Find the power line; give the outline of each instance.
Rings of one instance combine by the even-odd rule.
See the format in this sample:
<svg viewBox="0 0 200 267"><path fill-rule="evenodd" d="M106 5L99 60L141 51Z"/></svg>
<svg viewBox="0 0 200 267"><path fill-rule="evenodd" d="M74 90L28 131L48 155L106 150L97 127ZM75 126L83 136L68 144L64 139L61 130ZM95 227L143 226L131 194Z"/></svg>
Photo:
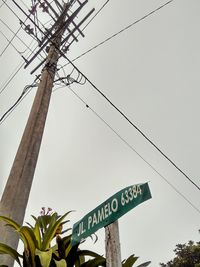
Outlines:
<svg viewBox="0 0 200 267"><path fill-rule="evenodd" d="M122 117L140 133L156 150L166 159L178 170L181 174L199 190L200 190L200 187L183 171L179 168L175 162L168 157L156 144L152 141L150 139L143 131L139 129L139 127L134 124L115 104L102 92L80 71L73 63L71 60L69 60L62 52L62 54L68 61L77 71L81 73L81 74L92 86L97 92L103 96L106 100L117 112L121 114ZM132 23L113 35L101 43L102 44L116 36L134 25L139 22L145 19L149 16L153 14L162 8L174 1L175 0L171 0L169 1L150 12L138 20Z"/></svg>
<svg viewBox="0 0 200 267"><path fill-rule="evenodd" d="M150 139L143 131L139 129L139 127L134 124L115 104L100 90L75 66L63 53L62 54L75 69L88 81L97 92L103 96L106 100L117 112L121 114L122 117L140 133L156 150L166 159L190 182L199 190L200 190L200 188L185 172L181 170L181 168L177 166L177 164L166 155L154 142L150 140ZM175 0L170 0L149 13L138 20L132 23L120 31L108 38L103 42L101 44L107 41L121 33L134 25L139 22L143 20L149 16L153 14L162 8L174 1Z"/></svg>
<svg viewBox="0 0 200 267"><path fill-rule="evenodd" d="M4 54L7 49L12 43L12 42L17 35L21 28L21 26L14 34L10 41L8 41L8 43L1 53L0 56L0 57Z"/></svg>
<svg viewBox="0 0 200 267"><path fill-rule="evenodd" d="M0 8L8 1L6 0L0 5Z"/></svg>
<svg viewBox="0 0 200 267"><path fill-rule="evenodd" d="M85 55L102 45L109 41L123 32L127 30L136 24L142 21L155 13L169 4L175 0L171 0L162 5L150 12L145 15L139 19L128 25L119 31L115 33L101 42L87 50L78 56L73 59L72 62L73 62ZM68 61L68 63L63 66L63 67L71 63L69 63Z"/></svg>
<svg viewBox="0 0 200 267"><path fill-rule="evenodd" d="M21 25L20 28L15 32L9 27L7 23L6 23L0 18L1 23L5 25L9 31L13 33L14 35L10 41L11 43L15 37L29 50L32 52L33 52L30 47L26 44L27 43L23 41L22 38L21 38L17 35L20 29L21 29ZM2 52L1 55L0 56L2 56Z"/></svg>
<svg viewBox="0 0 200 267"><path fill-rule="evenodd" d="M85 108L89 108L95 116L99 118L117 137L125 144L135 153L154 171L178 194L193 208L200 214L200 209L193 204L192 202L171 183L170 183L168 179L163 175L150 163L131 145L109 124L92 108L72 89L68 86L67 86L70 91L87 107ZM64 88L66 86L65 84Z"/></svg>
<svg viewBox="0 0 200 267"><path fill-rule="evenodd" d="M0 125L4 122L7 117L10 116L10 115L20 103L23 99L30 91L30 89L31 89L36 86L37 86L37 85L34 80L34 83L31 85L26 86L19 97L11 107L4 113L0 119Z"/></svg>
<svg viewBox="0 0 200 267"><path fill-rule="evenodd" d="M10 76L4 84L4 85L0 87L0 96L7 87L10 83L16 76L25 64L25 62L23 59L19 65L18 63L18 65L13 72L12 72ZM35 48L31 48L32 44L33 44L34 40L32 40L29 46L29 48L32 52L34 49ZM28 56L28 57L29 58L31 55Z"/></svg>
<svg viewBox="0 0 200 267"><path fill-rule="evenodd" d="M37 28L42 34L44 34L43 30L36 24L35 23L31 18L30 15L31 17L31 13L29 14L27 14L15 0L12 0L12 1L18 8L26 17L25 21L23 23L20 18L16 13L5 1L6 0L2 0L8 8L17 18L21 23L21 25L25 25L26 27L25 23L27 19L28 20L29 19ZM38 36L33 35L32 37L36 39L39 43L41 41L36 37ZM43 24L42 26L44 27Z"/></svg>
<svg viewBox="0 0 200 267"><path fill-rule="evenodd" d="M8 44L12 46L17 53L21 56L21 54L17 48L13 45L12 41L8 39L6 35L1 31L0 32L2 36L3 34L3 37L7 40ZM1 52L0 57L2 56L5 51L5 48L2 53ZM7 44L6 48L8 46Z"/></svg>
<svg viewBox="0 0 200 267"><path fill-rule="evenodd" d="M200 210L182 193L171 183L170 183L168 179L164 176L150 163L131 145L109 124L92 108L72 89L69 85L73 83L76 80L74 80L66 84L60 77L59 81L60 80L66 85L59 87L60 88L62 88L67 86L70 91L87 107L85 108L89 108L95 116L99 118L112 132L125 144L135 153L155 172L179 195L194 209L200 214ZM30 85L26 86L23 91L19 98L17 100L0 119L0 125L4 122L7 117L11 115L11 114L25 97L26 95L30 93L31 89L36 86L37 86L36 80L39 78L37 77L34 82ZM58 88L53 91L54 93Z"/></svg>
<svg viewBox="0 0 200 267"><path fill-rule="evenodd" d="M23 62L19 64L16 70L17 71L13 71L15 72L11 74L10 79L9 77L7 81L0 89L0 94L2 94L2 93L6 88L9 84L14 78L22 68L24 66L25 62L23 60Z"/></svg>
<svg viewBox="0 0 200 267"><path fill-rule="evenodd" d="M13 39L14 41L15 36L27 49L28 50L32 53L30 54L29 54L28 58L32 57L30 56L35 52L34 50L36 49L29 47L31 46L26 44L28 43L26 43L17 35L20 30L22 27L20 26L18 30L15 33L1 18L0 21L2 23L14 34L11 40L9 41L5 35L5 37L8 41L9 42L0 55L1 57L3 54L9 46L10 45L11 45L13 46L25 61L27 60L22 54L26 52L26 50L22 52L18 51L12 44ZM44 56L42 56L41 54L36 57L41 61L41 59L44 60ZM26 20L22 23L25 23L27 19L24 19ZM31 41L31 45L32 43L34 41ZM1 94L1 90L0 92Z"/></svg>
<svg viewBox="0 0 200 267"><path fill-rule="evenodd" d="M148 137L147 136L144 132L125 115L125 113L120 110L100 89L99 90L89 78L81 72L67 56L63 54L63 55L74 68L75 69L79 72L94 89L111 105L125 120L141 134L157 151L169 162L188 180L191 183L200 191L200 187L183 171L182 171L180 167L178 167L176 163L172 160Z"/></svg>

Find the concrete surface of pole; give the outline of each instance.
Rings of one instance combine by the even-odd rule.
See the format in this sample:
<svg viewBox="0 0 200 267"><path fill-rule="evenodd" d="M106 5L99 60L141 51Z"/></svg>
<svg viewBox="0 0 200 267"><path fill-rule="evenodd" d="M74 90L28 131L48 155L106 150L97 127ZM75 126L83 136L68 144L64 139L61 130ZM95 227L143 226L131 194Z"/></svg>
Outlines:
<svg viewBox="0 0 200 267"><path fill-rule="evenodd" d="M35 170L38 157L48 109L51 96L54 79L57 63L59 57L58 50L64 30L62 26L65 19L65 14L62 13L60 22L57 27L61 29L56 37L51 43L46 62L41 75L41 78L30 114L12 167L2 197L0 204L0 214L11 218L22 225L24 217ZM0 223L0 242L8 245L16 249L17 249L19 238L12 229L5 227L3 223ZM10 256L4 255L0 255L0 264L2 265L13 266L14 262ZM66 4L63 9L63 13L66 11Z"/></svg>
<svg viewBox="0 0 200 267"><path fill-rule="evenodd" d="M121 252L120 245L119 230L118 221L116 221L111 224L105 227L105 233L106 237L105 241L106 251L106 267L122 267L121 260Z"/></svg>

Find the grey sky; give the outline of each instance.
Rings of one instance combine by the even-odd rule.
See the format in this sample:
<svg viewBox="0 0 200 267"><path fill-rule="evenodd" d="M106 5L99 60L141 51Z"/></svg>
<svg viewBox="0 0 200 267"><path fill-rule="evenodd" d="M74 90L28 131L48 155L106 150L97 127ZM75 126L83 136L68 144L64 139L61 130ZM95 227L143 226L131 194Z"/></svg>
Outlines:
<svg viewBox="0 0 200 267"><path fill-rule="evenodd" d="M26 214L26 221L30 220L30 214L38 214L42 206L51 207L60 213L70 210L77 210L71 216L72 224L109 197L124 187L136 183L149 181L153 198L125 215L119 220L122 254L123 259L133 253L141 258L138 263L151 260L153 266L158 266L159 262L166 261L172 257L175 244L191 240L199 241L199 214L154 171L126 145L66 87L58 90L53 93L39 158ZM76 66L103 92L141 129L199 185L200 128L199 123L200 47L199 29L200 21L199 13L200 3L196 0L176 0L161 10L75 62ZM71 88L136 150L147 161L199 209L200 207L199 192L172 166L91 87L88 83L84 85L72 85ZM149 0L110 1L107 6L85 31L86 38L79 38L79 43L74 43L68 54L70 60L167 1ZM2 164L0 170L1 194L18 147L36 89L30 93L1 126L0 134L1 142L0 156ZM4 113L14 102L27 84L31 84L35 76L29 74L35 63L26 70L22 69L0 96L0 114ZM1 77L0 86L4 84L21 59L13 48L9 48L0 58ZM13 14L4 6L0 8L0 17L15 31L19 25ZM93 246L91 240L87 241L86 245L102 254L104 253L104 230L98 231L99 241ZM104 1L89 1L87 11L91 7L99 8ZM12 34L0 23L0 30L10 38ZM0 53L8 42L1 35ZM21 52L25 47L18 41L13 42ZM21 31L20 35L28 44L30 39ZM69 65L65 70L67 74L72 71ZM59 63L63 65L67 62L63 60Z"/></svg>

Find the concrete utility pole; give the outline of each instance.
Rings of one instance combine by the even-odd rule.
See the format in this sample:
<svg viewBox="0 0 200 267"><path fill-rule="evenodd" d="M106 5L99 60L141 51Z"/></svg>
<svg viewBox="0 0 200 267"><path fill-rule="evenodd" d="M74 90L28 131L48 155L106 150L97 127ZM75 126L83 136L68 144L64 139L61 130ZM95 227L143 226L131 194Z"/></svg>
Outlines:
<svg viewBox="0 0 200 267"><path fill-rule="evenodd" d="M50 48L42 74L40 83L38 87L34 102L22 138L5 188L3 194L0 204L0 214L11 218L22 225L27 204L37 161L44 129L47 114L51 96L54 79L57 63L59 56L58 50L60 46L63 33L65 29L62 26L64 22L66 14L66 4L63 9L63 13L60 17L60 21L57 27L59 30L57 35L51 42ZM12 229L10 230L1 223L0 228L0 242L4 243L16 249L18 244L19 239ZM10 267L13 266L14 261L11 257L0 255L0 265L6 265Z"/></svg>
<svg viewBox="0 0 200 267"><path fill-rule="evenodd" d="M116 221L111 224L105 227L105 232L106 238L105 242L106 248L106 267L122 267L121 260L121 252L120 245L119 230L118 221Z"/></svg>

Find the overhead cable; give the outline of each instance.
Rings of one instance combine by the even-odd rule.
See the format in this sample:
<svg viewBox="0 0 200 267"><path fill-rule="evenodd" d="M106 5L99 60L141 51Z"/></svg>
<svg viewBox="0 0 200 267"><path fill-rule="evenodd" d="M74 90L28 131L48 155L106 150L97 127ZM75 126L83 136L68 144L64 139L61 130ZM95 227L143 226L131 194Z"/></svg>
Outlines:
<svg viewBox="0 0 200 267"><path fill-rule="evenodd" d="M88 77L81 72L67 56L63 54L63 55L68 61L86 80L107 102L122 116L125 120L141 134L155 149L169 162L188 180L191 183L200 191L200 187L183 171L182 170L176 163L172 160L148 137L147 136L144 132L125 115L125 113L120 110L104 93L99 89L95 85Z"/></svg>
<svg viewBox="0 0 200 267"><path fill-rule="evenodd" d="M0 89L0 94L2 94L2 93L14 78L22 68L24 66L25 62L24 61L18 65L16 70L12 73L10 77L6 82Z"/></svg>
<svg viewBox="0 0 200 267"><path fill-rule="evenodd" d="M19 50L13 45L12 40L9 40L5 34L1 31L0 32L2 36L3 34L3 37L7 40L8 44L7 44L6 48L10 45L12 46L17 53L21 56L21 54ZM2 56L6 49L5 48L2 53L1 52L0 57Z"/></svg>
<svg viewBox="0 0 200 267"><path fill-rule="evenodd" d="M109 124L92 108L74 91L71 87L67 86L70 91L87 107L85 108L89 108L95 116L99 118L117 137L126 145L143 160L147 165L163 179L174 191L178 194L194 209L200 214L200 209L197 207L178 189L163 175L150 163L131 145Z"/></svg>
<svg viewBox="0 0 200 267"><path fill-rule="evenodd" d="M145 15L139 19L128 25L119 31L115 33L101 42L94 46L89 49L73 59L72 62L73 62L85 55L102 45L109 41L120 34L127 30L138 23L142 21L148 17L152 15L169 4L175 0L171 0L162 5L150 12ZM68 63L63 66L63 67L69 64L71 63Z"/></svg>
<svg viewBox="0 0 200 267"><path fill-rule="evenodd" d="M20 29L21 29L21 25L20 28L15 32L6 24L8 23L5 23L0 17L0 22L6 26L8 30L14 34L14 35L10 41L11 43L15 37L28 49L32 52L33 52L30 48L26 43L27 42L24 42L22 38L21 38L17 35ZM0 56L2 56L2 52L1 55Z"/></svg>
<svg viewBox="0 0 200 267"><path fill-rule="evenodd" d="M6 0L0 5L0 8L8 1Z"/></svg>
<svg viewBox="0 0 200 267"><path fill-rule="evenodd" d="M10 117L10 115L15 109L23 99L31 90L34 87L38 86L38 83L36 83L36 78L35 80L31 85L27 85L23 90L20 96L19 97L11 107L4 113L0 119L0 126L9 115Z"/></svg>

